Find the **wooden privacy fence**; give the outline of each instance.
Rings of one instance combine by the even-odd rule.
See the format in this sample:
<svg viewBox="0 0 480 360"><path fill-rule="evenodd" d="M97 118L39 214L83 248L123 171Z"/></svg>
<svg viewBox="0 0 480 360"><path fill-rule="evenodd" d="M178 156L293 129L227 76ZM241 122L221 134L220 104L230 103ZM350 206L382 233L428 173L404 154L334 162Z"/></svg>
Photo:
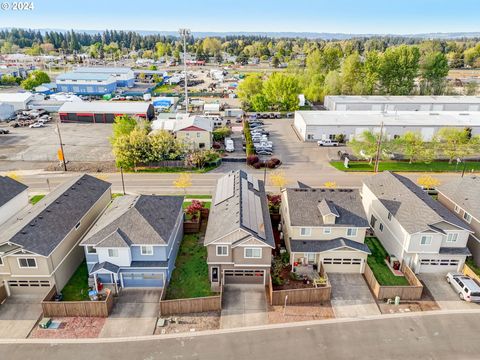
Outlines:
<svg viewBox="0 0 480 360"><path fill-rule="evenodd" d="M476 282L480 284L480 277L466 264L465 264L462 271L464 275L466 275L470 277L476 281ZM0 298L1 300L1 296L0 294ZM1 293L1 289L0 291Z"/></svg>
<svg viewBox="0 0 480 360"><path fill-rule="evenodd" d="M398 295L401 300L418 300L422 298L423 286L410 268L403 264L401 270L410 285L402 286L383 286L378 283L370 267L366 264L364 275L366 281L374 295L380 300L394 298Z"/></svg>
<svg viewBox="0 0 480 360"><path fill-rule="evenodd" d="M6 288L4 284L0 284L0 303L2 303L7 297L8 296Z"/></svg>
<svg viewBox="0 0 480 360"><path fill-rule="evenodd" d="M323 287L313 288L292 289L288 290L273 290L272 282L270 277L268 289L269 299L271 305L284 305L286 296L288 296L287 301L286 300L287 305L307 303L317 303L330 300L331 296L331 285L329 284Z"/></svg>
<svg viewBox="0 0 480 360"><path fill-rule="evenodd" d="M176 314L180 314L197 313L211 311L221 311L222 307L222 297L223 287L221 290L220 294L216 296L193 298L186 299L164 300L166 289L164 288L161 298L160 303L160 316L167 316Z"/></svg>
<svg viewBox="0 0 480 360"><path fill-rule="evenodd" d="M105 300L99 301L54 301L50 300L57 294L55 285L49 292L42 302L43 316L46 317L73 317L77 316L88 317L108 317L113 306L113 295L109 289L106 289L107 296Z"/></svg>

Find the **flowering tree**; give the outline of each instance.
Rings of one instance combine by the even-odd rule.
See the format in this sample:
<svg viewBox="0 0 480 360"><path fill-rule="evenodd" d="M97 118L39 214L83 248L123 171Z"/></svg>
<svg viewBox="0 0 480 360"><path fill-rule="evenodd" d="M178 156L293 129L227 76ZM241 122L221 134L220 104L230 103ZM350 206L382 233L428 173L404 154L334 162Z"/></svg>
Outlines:
<svg viewBox="0 0 480 360"><path fill-rule="evenodd" d="M191 204L185 209L185 213L191 217L191 219L196 219L196 218L198 214L204 207L204 203L198 200L192 200Z"/></svg>

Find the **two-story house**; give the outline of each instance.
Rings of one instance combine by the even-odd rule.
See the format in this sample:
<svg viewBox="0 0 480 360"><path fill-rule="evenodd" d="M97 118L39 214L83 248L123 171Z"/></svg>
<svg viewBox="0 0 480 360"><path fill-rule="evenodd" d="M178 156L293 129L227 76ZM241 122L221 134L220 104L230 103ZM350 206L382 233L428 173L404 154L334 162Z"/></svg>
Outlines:
<svg viewBox="0 0 480 360"><path fill-rule="evenodd" d="M5 283L10 294L23 293L38 293L47 292L52 285L56 286L56 290L60 292L83 260L84 256L82 249L78 246L82 238L111 201L111 184L88 175L79 175L59 186L34 205L28 206L0 227L0 279Z"/></svg>
<svg viewBox="0 0 480 360"><path fill-rule="evenodd" d="M212 289L217 290L221 284L236 284L240 283L253 284L266 284L269 276L272 258L272 250L275 246L264 183L243 171L239 170L229 173L218 180L210 212L204 243L207 248L208 254L207 260Z"/></svg>
<svg viewBox="0 0 480 360"><path fill-rule="evenodd" d="M197 115L193 115L188 117L175 120L174 131L176 138L185 143L188 148L192 150L201 149L209 149L212 147L213 139L212 130L213 132L213 123L211 118Z"/></svg>
<svg viewBox="0 0 480 360"><path fill-rule="evenodd" d="M438 200L458 217L471 227L474 233L470 235L467 245L473 256L475 263L480 267L480 177L476 176L465 176L467 177L458 178L447 183L441 185L437 188L438 192Z"/></svg>
<svg viewBox="0 0 480 360"><path fill-rule="evenodd" d="M89 275L95 280L95 284L116 284L122 288L141 287L164 287L168 282L174 269L176 256L183 236L183 225L184 213L182 208L183 196L125 195L114 199L109 207L80 243L84 249Z"/></svg>
<svg viewBox="0 0 480 360"><path fill-rule="evenodd" d="M0 225L4 223L13 216L28 205L28 187L25 185L7 176L0 176Z"/></svg>
<svg viewBox="0 0 480 360"><path fill-rule="evenodd" d="M370 250L364 242L366 230L369 226L362 204L358 189L297 188L287 188L282 191L281 211L282 221L282 229L287 249L290 254L290 260L293 268L301 266L313 266L319 269L321 263L327 272L342 273L363 273Z"/></svg>
<svg viewBox="0 0 480 360"><path fill-rule="evenodd" d="M458 271L462 270L466 257L471 254L466 245L469 237L472 232L470 226L457 217L439 202L435 200L409 179L400 175L386 171L364 180L361 192L364 207L370 222L371 227L388 253L403 261L416 273Z"/></svg>

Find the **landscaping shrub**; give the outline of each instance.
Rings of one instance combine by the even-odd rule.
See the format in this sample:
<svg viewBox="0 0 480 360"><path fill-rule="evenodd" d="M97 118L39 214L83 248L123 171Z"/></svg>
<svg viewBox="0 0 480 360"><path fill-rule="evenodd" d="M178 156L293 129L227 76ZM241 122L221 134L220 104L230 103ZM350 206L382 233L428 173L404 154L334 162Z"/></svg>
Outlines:
<svg viewBox="0 0 480 360"><path fill-rule="evenodd" d="M279 213L279 210L281 202L281 195L269 195L271 194L267 195L268 204L270 213Z"/></svg>
<svg viewBox="0 0 480 360"><path fill-rule="evenodd" d="M213 149L217 150L221 148L221 144L217 142L214 142L212 146Z"/></svg>
<svg viewBox="0 0 480 360"><path fill-rule="evenodd" d="M288 265L290 262L290 254L286 251L280 254L280 255L282 262L284 265Z"/></svg>
<svg viewBox="0 0 480 360"><path fill-rule="evenodd" d="M255 169L259 169L261 168L263 163L259 161L260 162L257 162L252 165Z"/></svg>
<svg viewBox="0 0 480 360"><path fill-rule="evenodd" d="M259 162L259 157L256 155L251 155L247 156L247 161L246 159L247 165L252 165L250 166L254 165L254 164Z"/></svg>
<svg viewBox="0 0 480 360"><path fill-rule="evenodd" d="M282 260L279 256L277 256L273 259L271 272L272 274L272 284L277 286L282 285L283 285L283 280L281 277L281 273L284 267Z"/></svg>
<svg viewBox="0 0 480 360"><path fill-rule="evenodd" d="M277 158L271 158L270 161L271 161L276 165L274 166L279 166L281 163L281 161Z"/></svg>
<svg viewBox="0 0 480 360"><path fill-rule="evenodd" d="M274 169L276 166L274 162L270 159L271 160L266 161L266 167L272 169Z"/></svg>
<svg viewBox="0 0 480 360"><path fill-rule="evenodd" d="M195 220L199 215L200 211L204 208L204 203L198 200L193 199L190 205L185 209L185 213L191 218L189 219Z"/></svg>

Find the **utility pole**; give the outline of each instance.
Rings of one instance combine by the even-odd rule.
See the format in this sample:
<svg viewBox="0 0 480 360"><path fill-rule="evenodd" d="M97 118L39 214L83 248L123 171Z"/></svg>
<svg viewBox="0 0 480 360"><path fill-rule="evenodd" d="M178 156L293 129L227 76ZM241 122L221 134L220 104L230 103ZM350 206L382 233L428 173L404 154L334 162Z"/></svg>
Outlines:
<svg viewBox="0 0 480 360"><path fill-rule="evenodd" d="M120 167L121 174L121 178L123 191L123 195L125 195L126 194L125 189L124 178L123 171L123 167Z"/></svg>
<svg viewBox="0 0 480 360"><path fill-rule="evenodd" d="M374 168L374 173L377 173L378 171L379 161L381 150L382 141L383 135L383 130L384 124L382 120L380 130L380 134L378 138L377 144L377 148L376 152Z"/></svg>
<svg viewBox="0 0 480 360"><path fill-rule="evenodd" d="M62 137L61 139L61 134L59 126L60 119L58 119L56 123L56 128L59 139L60 149L61 153L61 157L63 162L64 171L67 172L67 168L64 151L63 146Z"/></svg>
<svg viewBox="0 0 480 360"><path fill-rule="evenodd" d="M188 97L188 82L187 69L186 56L187 52L186 43L186 38L191 34L190 29L185 28L181 28L180 30L179 28L179 33L183 38L183 46L184 50L183 52L184 72L184 78L185 98L185 112L188 113L188 104L189 106Z"/></svg>

